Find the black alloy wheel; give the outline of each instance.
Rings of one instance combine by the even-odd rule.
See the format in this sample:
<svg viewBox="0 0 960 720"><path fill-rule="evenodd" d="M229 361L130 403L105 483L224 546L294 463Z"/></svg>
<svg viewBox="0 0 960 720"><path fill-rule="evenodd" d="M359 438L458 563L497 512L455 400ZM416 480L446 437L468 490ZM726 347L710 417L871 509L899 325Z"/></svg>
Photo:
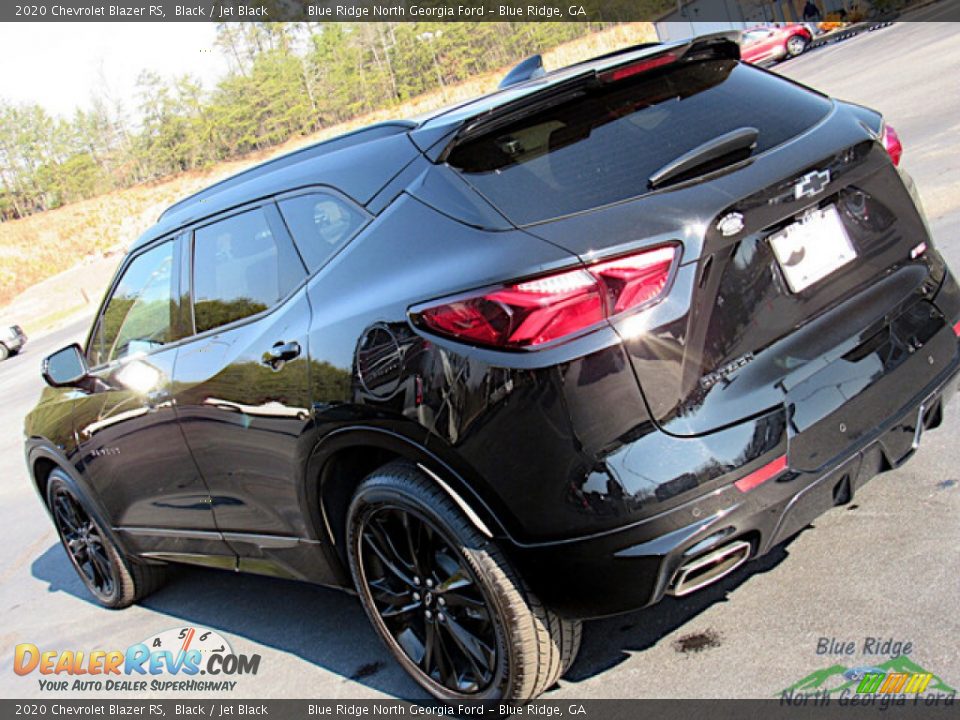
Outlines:
<svg viewBox="0 0 960 720"><path fill-rule="evenodd" d="M555 684L575 659L581 640L581 622L561 617L543 605L515 570L488 529L471 520L449 494L415 464L396 459L373 472L358 487L347 510L346 549L351 573L364 610L382 641L412 679L433 696L445 702L511 700L524 702L536 697Z"/></svg>
<svg viewBox="0 0 960 720"><path fill-rule="evenodd" d="M366 586L385 628L410 660L432 681L457 694L472 695L487 689L494 677L497 666L497 635L489 604L475 574L437 528L421 514L401 507L383 505L367 515L361 524L359 554Z"/></svg>
<svg viewBox="0 0 960 720"><path fill-rule="evenodd" d="M89 590L102 600L108 601L116 596L118 585L118 575L108 552L103 532L78 501L66 487L58 486L51 494L51 506L56 526L69 557Z"/></svg>
<svg viewBox="0 0 960 720"><path fill-rule="evenodd" d="M48 475L46 493L47 503L62 544L72 565L84 584L98 602L106 607L117 609L128 606L155 590L164 582L166 567L162 565L148 564L132 556L127 555L114 538L107 532L90 502L69 475L57 467Z"/></svg>

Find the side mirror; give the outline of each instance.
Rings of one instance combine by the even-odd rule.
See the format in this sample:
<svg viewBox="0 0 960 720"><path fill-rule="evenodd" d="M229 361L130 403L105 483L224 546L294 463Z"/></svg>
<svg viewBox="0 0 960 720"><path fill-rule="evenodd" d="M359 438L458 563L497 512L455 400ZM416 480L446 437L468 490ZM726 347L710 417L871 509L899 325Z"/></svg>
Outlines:
<svg viewBox="0 0 960 720"><path fill-rule="evenodd" d="M65 387L76 386L90 374L86 359L79 345L75 343L58 350L44 359L42 367L42 376L46 383L52 387Z"/></svg>

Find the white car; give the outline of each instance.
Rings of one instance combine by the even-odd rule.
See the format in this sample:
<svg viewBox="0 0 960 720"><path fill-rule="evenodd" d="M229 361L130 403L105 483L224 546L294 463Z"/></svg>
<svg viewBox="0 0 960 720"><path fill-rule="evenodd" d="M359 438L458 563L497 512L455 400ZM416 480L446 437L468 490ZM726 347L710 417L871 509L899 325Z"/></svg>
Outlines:
<svg viewBox="0 0 960 720"><path fill-rule="evenodd" d="M27 337L19 325L13 325L9 326L0 326L0 361L7 359L11 355L20 351L27 341Z"/></svg>

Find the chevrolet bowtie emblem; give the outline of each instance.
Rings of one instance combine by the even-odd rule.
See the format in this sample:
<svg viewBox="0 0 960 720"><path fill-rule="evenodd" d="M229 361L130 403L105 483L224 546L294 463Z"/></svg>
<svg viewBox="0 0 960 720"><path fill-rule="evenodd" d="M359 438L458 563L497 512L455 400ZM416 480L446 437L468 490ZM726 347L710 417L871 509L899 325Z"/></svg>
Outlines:
<svg viewBox="0 0 960 720"><path fill-rule="evenodd" d="M794 187L795 199L799 199L807 197L812 197L822 192L830 182L831 176L828 170L822 171L814 171L802 177Z"/></svg>

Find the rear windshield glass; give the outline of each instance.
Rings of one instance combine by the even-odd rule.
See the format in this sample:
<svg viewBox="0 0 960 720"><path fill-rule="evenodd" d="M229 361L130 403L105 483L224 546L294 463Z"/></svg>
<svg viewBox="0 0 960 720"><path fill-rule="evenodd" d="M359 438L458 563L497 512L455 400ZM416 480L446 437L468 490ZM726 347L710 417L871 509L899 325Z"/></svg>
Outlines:
<svg viewBox="0 0 960 720"><path fill-rule="evenodd" d="M516 224L528 224L636 197L648 191L648 178L657 170L683 154L714 138L742 127L759 129L755 154L780 144L816 124L831 109L829 100L758 69L726 59L685 63L595 88L583 96L540 112L454 148L447 161Z"/></svg>

